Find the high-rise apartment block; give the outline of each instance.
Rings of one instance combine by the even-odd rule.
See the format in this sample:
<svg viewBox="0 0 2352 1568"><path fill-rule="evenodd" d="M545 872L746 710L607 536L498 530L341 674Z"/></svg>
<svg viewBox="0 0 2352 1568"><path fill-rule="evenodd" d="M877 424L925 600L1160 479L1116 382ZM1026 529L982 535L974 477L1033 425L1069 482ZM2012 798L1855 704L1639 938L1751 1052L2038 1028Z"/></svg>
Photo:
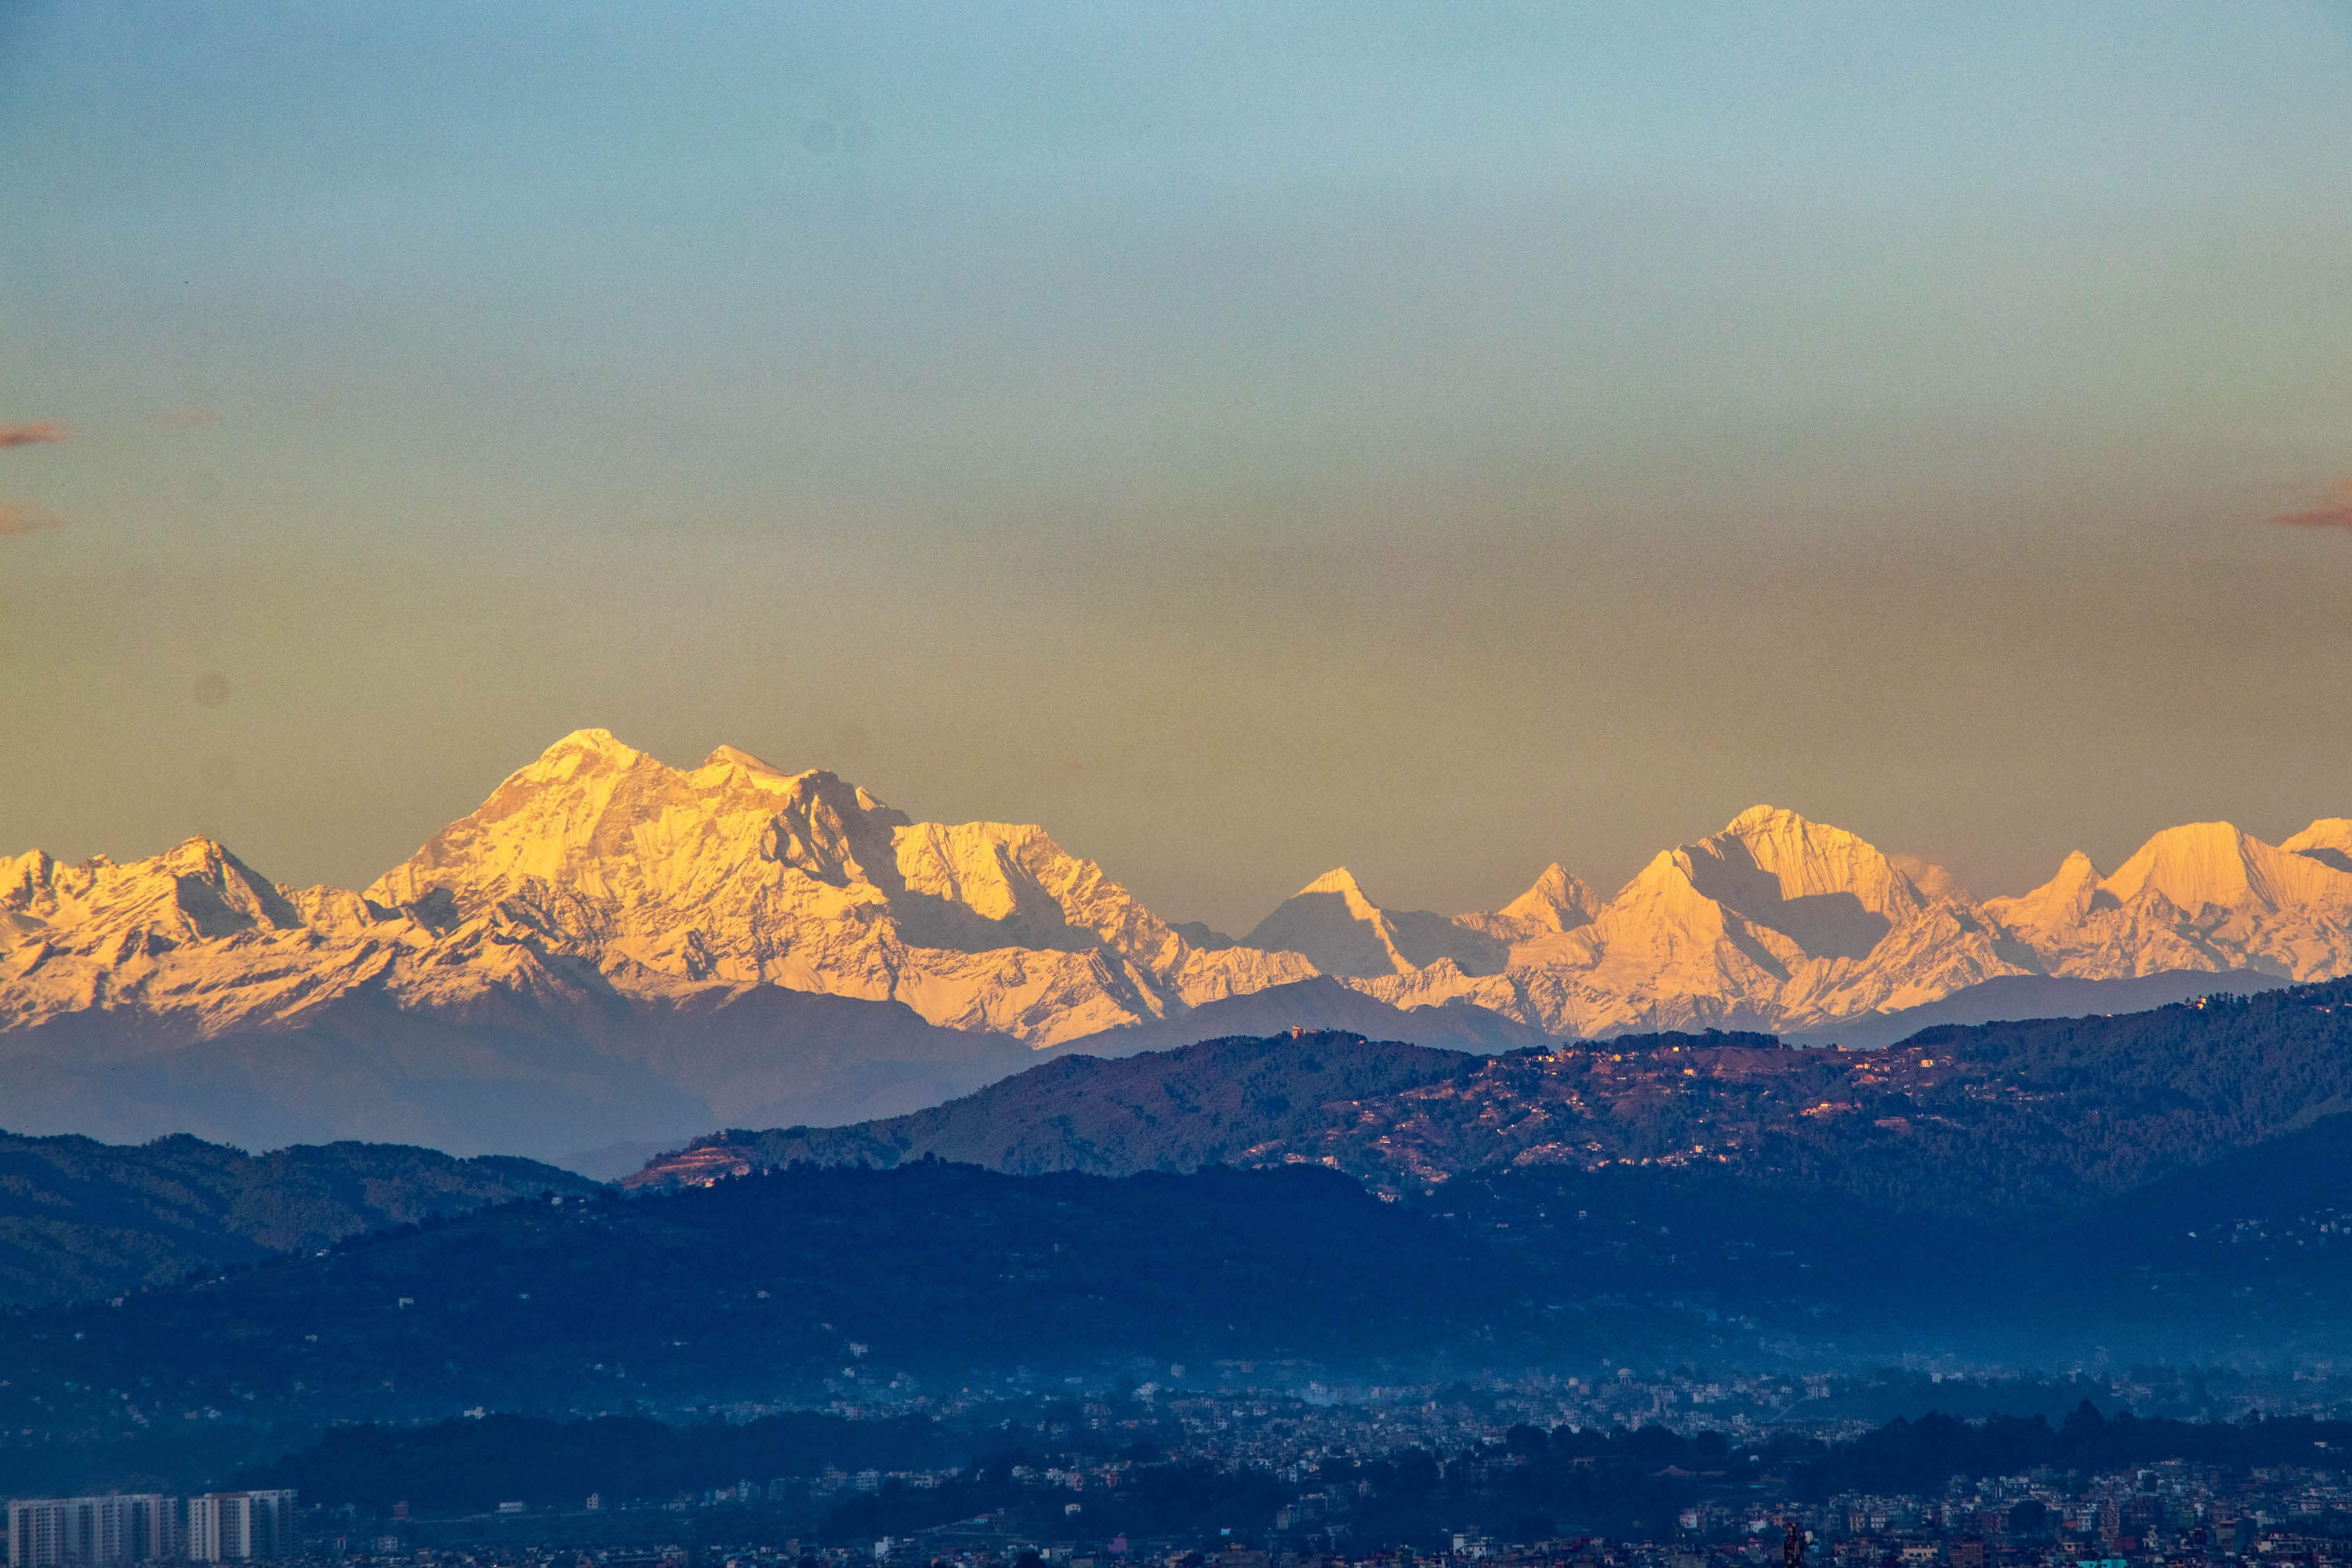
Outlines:
<svg viewBox="0 0 2352 1568"><path fill-rule="evenodd" d="M153 1494L118 1494L100 1497L16 1500L9 1504L9 1545L11 1568L63 1568L67 1564L131 1563L182 1555L179 1500Z"/></svg>
<svg viewBox="0 0 2352 1568"><path fill-rule="evenodd" d="M187 1500L186 1557L194 1562L225 1562L275 1558L292 1554L294 1547L294 1513L296 1494L291 1489L206 1494Z"/></svg>
<svg viewBox="0 0 2352 1568"><path fill-rule="evenodd" d="M99 1497L13 1500L8 1506L8 1561L11 1568L93 1568L161 1561L242 1562L294 1555L296 1492L289 1489L209 1494L183 1500L154 1494L120 1494Z"/></svg>

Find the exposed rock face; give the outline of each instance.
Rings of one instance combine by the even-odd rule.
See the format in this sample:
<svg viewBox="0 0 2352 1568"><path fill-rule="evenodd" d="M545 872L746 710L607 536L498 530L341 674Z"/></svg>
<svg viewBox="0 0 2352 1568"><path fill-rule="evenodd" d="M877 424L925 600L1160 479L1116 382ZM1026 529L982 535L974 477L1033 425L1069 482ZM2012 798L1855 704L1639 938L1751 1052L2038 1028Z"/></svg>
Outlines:
<svg viewBox="0 0 2352 1568"><path fill-rule="evenodd" d="M680 770L592 729L565 737L363 892L273 885L218 844L194 838L147 861L61 866L39 851L0 861L0 1064L37 1048L86 1061L246 1036L404 1016L583 1042L717 1104L849 1105L856 1096L916 1092L964 1044L993 1064L1012 1039L1037 1047L1177 1019L1203 1004L1326 974L1394 1007L1466 1002L1556 1036L1705 1026L1796 1029L1928 1003L1991 978L2033 974L2090 979L2252 968L2304 981L2352 973L2352 819L2325 818L2276 847L2218 823L2167 829L2108 877L2076 854L2042 889L1979 903L1933 866L1893 860L1856 836L1768 805L1744 812L1719 833L1661 854L1606 902L1558 864L1500 911L1457 916L1383 909L1343 869L1316 879L1239 942L1161 921L1118 883L1031 825L919 823L824 771L787 773L730 746ZM832 1010L749 1002L776 990L842 999ZM868 1070L867 1057L915 1074L903 1081ZM783 1062L797 1051L835 1077Z"/></svg>

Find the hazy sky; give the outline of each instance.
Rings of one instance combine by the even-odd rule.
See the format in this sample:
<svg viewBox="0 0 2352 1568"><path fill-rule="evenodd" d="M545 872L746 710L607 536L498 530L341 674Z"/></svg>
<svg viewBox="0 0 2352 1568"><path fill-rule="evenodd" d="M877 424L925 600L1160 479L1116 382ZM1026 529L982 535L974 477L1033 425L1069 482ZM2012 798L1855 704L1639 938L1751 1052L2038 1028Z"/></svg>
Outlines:
<svg viewBox="0 0 2352 1568"><path fill-rule="evenodd" d="M1769 800L1948 863L1980 894L2021 889L2080 846L2108 868L2157 826L2223 816L2269 838L2352 807L2352 7L2343 4L1567 5L1167 5L5 4L0 5L0 848L137 857L204 831L279 879L363 884L566 730L595 723L679 763L730 741L788 767L828 766L924 818L1039 820L1168 915L1244 928L1313 874L1344 862L1393 905L1490 908L1555 858L1610 889L1654 852Z"/></svg>

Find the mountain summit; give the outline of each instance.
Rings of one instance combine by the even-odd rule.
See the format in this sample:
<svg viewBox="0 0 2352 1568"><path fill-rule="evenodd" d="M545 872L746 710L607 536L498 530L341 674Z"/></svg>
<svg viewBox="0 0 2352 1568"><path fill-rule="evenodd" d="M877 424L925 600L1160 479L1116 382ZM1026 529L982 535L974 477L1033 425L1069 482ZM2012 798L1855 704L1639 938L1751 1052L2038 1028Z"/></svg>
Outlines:
<svg viewBox="0 0 2352 1568"><path fill-rule="evenodd" d="M1148 1025L1162 1033L1201 1005L1326 975L1394 1007L1472 1005L1550 1036L1688 1026L1821 1029L1863 1015L1921 1005L2005 975L2101 979L2252 968L2303 981L2352 973L2352 820L2325 817L2278 847L2220 823L2166 829L2107 877L2077 854L2032 893L1977 902L1936 867L1894 860L1856 835L1769 805L1741 812L1719 832L1664 852L1605 901L1557 862L1501 910L1456 915L1381 907L1344 868L1316 878L1237 942L1169 922L1035 825L922 823L827 771L788 772L729 745L679 769L593 728L564 736L362 892L273 884L217 843L195 838L145 861L62 866L37 850L0 862L0 1084L21 1122L40 1104L120 1104L95 1077L105 1062L175 1063L152 1090L156 1116L195 1115L200 1084L289 1061L295 1035L318 1034L276 1104L330 1100L361 1051L378 1086L429 1071L454 1084L508 1079L562 1086L615 1129L667 1094L670 1117L877 1115L998 1071L1013 1042L1038 1048ZM411 1126L329 1121L331 1134L433 1139ZM494 1100L473 1093L467 1114L499 1126Z"/></svg>
<svg viewBox="0 0 2352 1568"><path fill-rule="evenodd" d="M26 1025L103 1000L182 1017L193 1036L283 1021L360 983L381 983L397 1003L459 1007L516 986L551 1002L604 985L640 996L758 984L906 1004L935 1026L1009 1032L1039 1046L1313 973L1304 959L1244 948L1198 952L1090 862L1068 855L1036 826L921 824L825 771L787 773L726 746L692 771L675 768L592 728L563 737L362 893L279 888L255 876L222 847L196 839L151 861L61 868L38 852L0 863L0 906L10 921L0 978L0 1025Z"/></svg>
<svg viewBox="0 0 2352 1568"><path fill-rule="evenodd" d="M824 770L788 773L723 746L696 770L677 770L592 729L565 737L367 890L374 903L413 909L433 900L460 921L495 913L565 942L629 989L666 991L710 982L901 1001L936 1026L1003 1031L1044 1046L1313 973L1304 962L1245 949L1197 952L1092 863L1068 855L1036 826L922 824Z"/></svg>
<svg viewBox="0 0 2352 1568"><path fill-rule="evenodd" d="M2335 847L2348 825L2342 819L2321 819L2279 846L2268 845L2228 823L2190 824L2158 832L2105 878L2080 851L2070 855L2051 881L2018 898L1990 900L1984 907L1988 916L2024 942L2051 973L2080 978L2119 978L2172 970L2256 969L2298 980L2330 978L2347 972L2347 931L2352 928L2352 858Z"/></svg>
<svg viewBox="0 0 2352 1568"><path fill-rule="evenodd" d="M1444 961L1357 983L1401 1006L1465 1000L1563 1034L1703 1026L1821 1030L1844 1018L1922 1005L1988 980L2021 974L2117 980L2167 972L2252 969L2304 981L2352 972L2352 871L2332 862L2342 819L2322 819L2284 847L2270 847L2227 825L2199 825L2160 832L2110 879L2075 854L2046 886L2015 898L1972 901L1941 868L1918 865L1916 877L1857 836L1776 806L1758 805L1739 814L1718 833L1662 853L1587 920L1556 931L1513 931L1505 961L1486 973Z"/></svg>
<svg viewBox="0 0 2352 1568"><path fill-rule="evenodd" d="M1463 921L1422 910L1387 910L1372 903L1349 871L1340 868L1318 878L1284 902L1240 941L1244 946L1300 953L1326 975L1356 979L1410 972L1449 959L1471 973L1486 973L1501 967L1507 944Z"/></svg>

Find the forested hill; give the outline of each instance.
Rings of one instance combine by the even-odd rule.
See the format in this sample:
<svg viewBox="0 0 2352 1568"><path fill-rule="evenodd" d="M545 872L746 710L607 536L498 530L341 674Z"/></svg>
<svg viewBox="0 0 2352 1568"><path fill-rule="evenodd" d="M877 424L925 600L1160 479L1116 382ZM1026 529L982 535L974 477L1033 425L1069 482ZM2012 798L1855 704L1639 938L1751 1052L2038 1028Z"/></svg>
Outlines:
<svg viewBox="0 0 2352 1568"><path fill-rule="evenodd" d="M33 1138L0 1132L0 1302L53 1302L103 1296L289 1249L318 1247L358 1232L461 1212L518 1196L588 1193L598 1184L565 1171L521 1158L461 1158L405 1145L352 1142L295 1146L259 1155L183 1135L125 1147L72 1136Z"/></svg>
<svg viewBox="0 0 2352 1568"><path fill-rule="evenodd" d="M1113 1059L1066 1055L929 1110L844 1127L720 1132L697 1141L681 1154L656 1161L623 1184L635 1187L804 1162L887 1166L929 1155L1021 1175L1068 1170L1111 1175L1192 1170L1208 1164L1281 1163L1260 1157L1271 1144L1289 1152L1316 1142L1349 1104L1385 1105L1403 1091L1474 1074L1481 1058L1462 1052L1324 1032L1265 1037L1234 1037Z"/></svg>
<svg viewBox="0 0 2352 1568"><path fill-rule="evenodd" d="M932 1154L1012 1172L1185 1170L1208 1163L1330 1164L1391 1191L1425 1193L1472 1172L1715 1173L1767 1188L1840 1195L1884 1209L1980 1221L2058 1221L2352 1107L2352 980L2240 997L2220 996L2127 1016L1938 1027L1882 1052L1777 1049L1767 1036L1673 1035L1622 1038L1485 1058L1328 1034L1221 1041L1109 1062L1066 1058L928 1112L849 1127L721 1133L631 1178L636 1185L697 1179L802 1161L886 1164Z"/></svg>
<svg viewBox="0 0 2352 1568"><path fill-rule="evenodd" d="M145 1474L176 1454L239 1455L344 1420L410 1421L478 1407L563 1414L744 1403L891 1403L919 1392L1179 1376L1264 1383L1444 1381L1473 1372L1568 1364L1871 1364L1920 1352L2013 1365L2064 1364L2089 1356L2191 1363L2225 1344L2236 1355L2341 1358L2352 1342L2352 1249L2336 1226L2352 1156L2351 1115L2325 1118L2260 1150L2201 1167L2193 1206L2159 1184L2055 1230L1936 1220L1833 1196L1773 1191L1711 1168L1544 1168L1474 1173L1388 1203L1344 1174L1311 1166L1107 1178L1067 1173L1022 1177L919 1159L887 1171L805 1164L677 1192L509 1201L102 1302L15 1311L0 1337L0 1468L64 1486L63 1464Z"/></svg>

